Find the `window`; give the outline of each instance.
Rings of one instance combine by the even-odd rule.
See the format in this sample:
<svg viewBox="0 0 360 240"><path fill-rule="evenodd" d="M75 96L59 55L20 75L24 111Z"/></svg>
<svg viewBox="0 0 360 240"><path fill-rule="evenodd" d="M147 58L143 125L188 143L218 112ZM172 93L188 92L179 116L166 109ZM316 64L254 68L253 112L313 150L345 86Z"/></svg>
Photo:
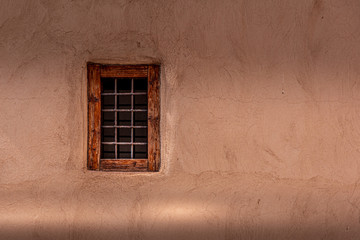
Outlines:
<svg viewBox="0 0 360 240"><path fill-rule="evenodd" d="M87 67L88 75L88 169L93 170L116 171L158 171L160 163L160 125L159 65L104 65L92 63L88 63Z"/></svg>

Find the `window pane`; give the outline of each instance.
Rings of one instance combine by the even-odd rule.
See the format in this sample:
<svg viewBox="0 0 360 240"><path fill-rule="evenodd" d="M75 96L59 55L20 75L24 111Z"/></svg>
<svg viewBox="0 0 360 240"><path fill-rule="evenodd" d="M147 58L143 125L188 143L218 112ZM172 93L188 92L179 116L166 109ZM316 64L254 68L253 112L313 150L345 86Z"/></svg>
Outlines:
<svg viewBox="0 0 360 240"><path fill-rule="evenodd" d="M114 159L115 157L115 145L108 145L102 144L101 154L101 158L104 159Z"/></svg>
<svg viewBox="0 0 360 240"><path fill-rule="evenodd" d="M115 123L115 112L102 112L102 125L105 126L113 126Z"/></svg>
<svg viewBox="0 0 360 240"><path fill-rule="evenodd" d="M134 126L147 126L147 112L134 112Z"/></svg>
<svg viewBox="0 0 360 240"><path fill-rule="evenodd" d="M102 96L101 104L103 109L114 109L115 105L115 96Z"/></svg>
<svg viewBox="0 0 360 240"><path fill-rule="evenodd" d="M131 91L131 79L129 78L121 78L116 81L118 81L117 84L117 92L120 93L130 93Z"/></svg>
<svg viewBox="0 0 360 240"><path fill-rule="evenodd" d="M130 126L131 124L131 112L118 112L117 115L118 113L118 117L117 121L118 119L117 125L120 126Z"/></svg>
<svg viewBox="0 0 360 240"><path fill-rule="evenodd" d="M131 145L118 145L118 158L126 159L130 159L131 157Z"/></svg>
<svg viewBox="0 0 360 240"><path fill-rule="evenodd" d="M134 142L145 142L146 144L147 140L147 128L135 128L134 131Z"/></svg>
<svg viewBox="0 0 360 240"><path fill-rule="evenodd" d="M147 145L135 145L134 148L134 158L137 159L142 159L147 158Z"/></svg>
<svg viewBox="0 0 360 240"><path fill-rule="evenodd" d="M129 95L122 95L118 96L118 101L117 106L118 104L117 108L120 109L131 109L131 96Z"/></svg>
<svg viewBox="0 0 360 240"><path fill-rule="evenodd" d="M114 84L115 82L113 78L103 78L101 79L102 83L102 92L105 93L114 93L115 91L115 86Z"/></svg>
<svg viewBox="0 0 360 240"><path fill-rule="evenodd" d="M127 142L127 143L131 142L131 128L118 128L118 140L116 141L121 142Z"/></svg>
<svg viewBox="0 0 360 240"><path fill-rule="evenodd" d="M147 92L147 78L135 78L134 81L134 92Z"/></svg>
<svg viewBox="0 0 360 240"><path fill-rule="evenodd" d="M113 128L103 128L101 132L102 138L102 142L114 142L115 140L115 129Z"/></svg>
<svg viewBox="0 0 360 240"><path fill-rule="evenodd" d="M134 98L134 109L147 109L147 95L135 95Z"/></svg>

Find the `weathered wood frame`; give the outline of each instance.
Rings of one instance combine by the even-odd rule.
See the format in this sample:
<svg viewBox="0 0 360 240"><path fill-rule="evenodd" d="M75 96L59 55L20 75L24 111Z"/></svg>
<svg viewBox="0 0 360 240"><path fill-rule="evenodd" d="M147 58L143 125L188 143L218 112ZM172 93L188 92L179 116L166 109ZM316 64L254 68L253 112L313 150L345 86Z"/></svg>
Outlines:
<svg viewBox="0 0 360 240"><path fill-rule="evenodd" d="M160 65L105 65L93 63L87 63L88 89L88 153L87 166L89 170L118 171L159 171L160 163L160 81L159 77L160 69ZM101 77L125 78L146 77L148 80L148 159L123 159L119 160L113 159L100 159L101 143Z"/></svg>

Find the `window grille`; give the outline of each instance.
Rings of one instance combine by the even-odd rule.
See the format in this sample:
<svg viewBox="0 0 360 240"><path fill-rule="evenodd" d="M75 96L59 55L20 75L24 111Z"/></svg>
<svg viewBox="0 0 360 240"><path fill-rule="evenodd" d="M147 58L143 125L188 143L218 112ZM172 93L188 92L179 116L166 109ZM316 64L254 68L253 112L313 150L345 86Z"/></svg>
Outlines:
<svg viewBox="0 0 360 240"><path fill-rule="evenodd" d="M90 63L88 65L88 126L89 130L88 137L88 169L92 170L119 171L158 171L160 164L160 127L159 70L159 66L155 65L105 65Z"/></svg>
<svg viewBox="0 0 360 240"><path fill-rule="evenodd" d="M101 95L102 99L102 118L101 122L102 130L102 136L101 140L102 144L101 159L136 159L147 158L147 78L102 78L102 91Z"/></svg>

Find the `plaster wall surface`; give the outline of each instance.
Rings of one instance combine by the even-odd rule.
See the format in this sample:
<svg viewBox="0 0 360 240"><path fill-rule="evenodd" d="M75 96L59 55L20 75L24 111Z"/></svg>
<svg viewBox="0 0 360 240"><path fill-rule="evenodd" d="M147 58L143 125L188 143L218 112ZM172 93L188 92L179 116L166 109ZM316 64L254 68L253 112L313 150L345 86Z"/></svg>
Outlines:
<svg viewBox="0 0 360 240"><path fill-rule="evenodd" d="M360 44L360 2L356 0L195 0L105 0L0 0L0 239L360 239ZM87 111L86 66L87 62L130 64L161 63L161 170L157 173L122 173L90 171L86 170Z"/></svg>

